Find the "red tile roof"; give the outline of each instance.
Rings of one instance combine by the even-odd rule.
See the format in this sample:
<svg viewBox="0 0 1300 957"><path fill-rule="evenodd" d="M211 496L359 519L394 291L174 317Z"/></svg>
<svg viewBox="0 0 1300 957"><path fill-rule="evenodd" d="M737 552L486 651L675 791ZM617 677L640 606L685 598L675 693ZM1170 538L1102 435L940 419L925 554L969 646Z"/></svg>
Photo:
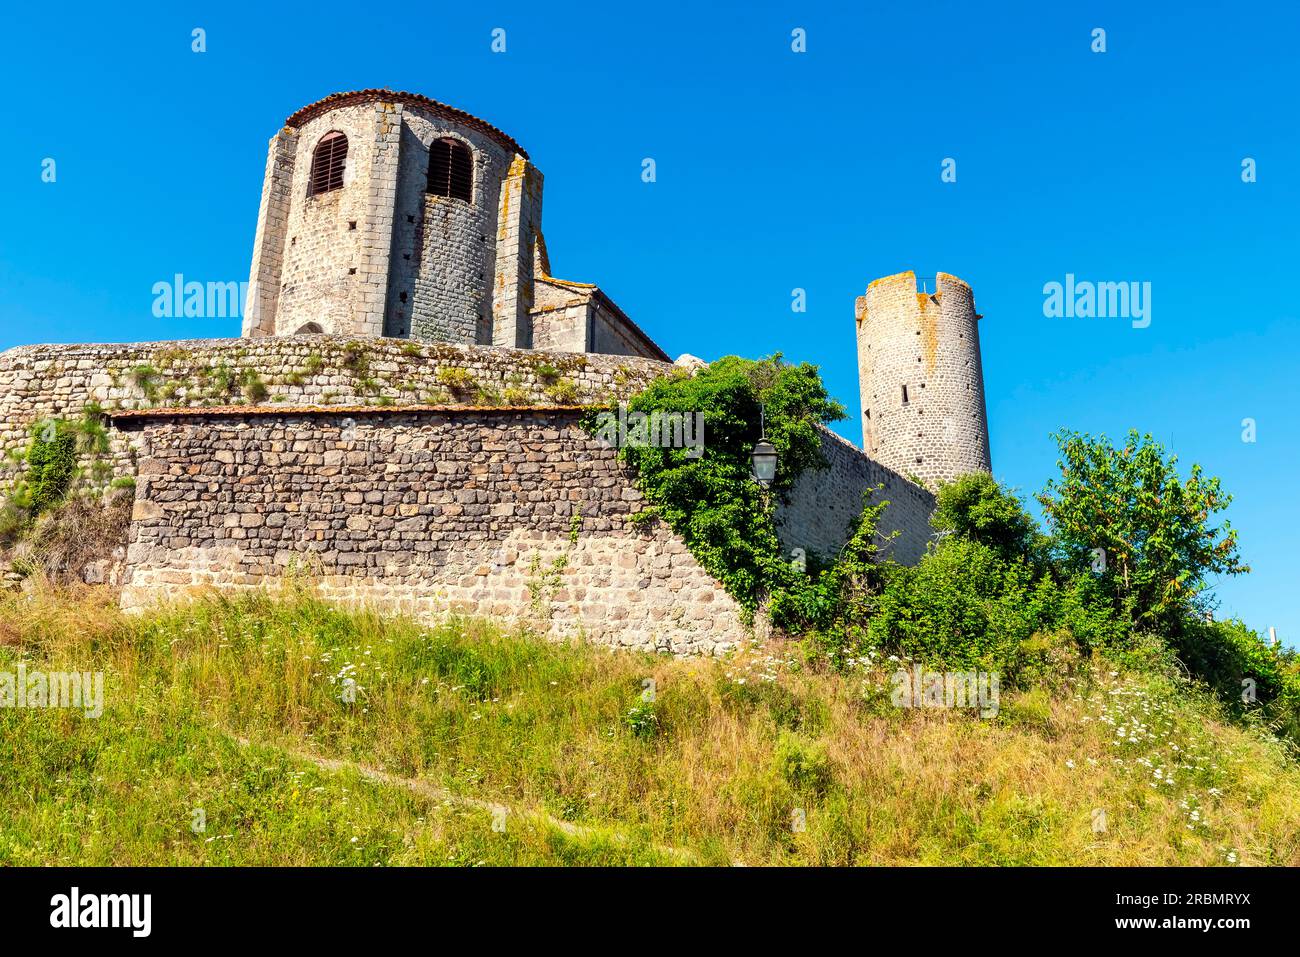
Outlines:
<svg viewBox="0 0 1300 957"><path fill-rule="evenodd" d="M511 151L528 159L528 154L515 140L496 127L468 113L419 94L378 88L355 91L334 93L300 109L287 118L285 125L292 128L297 128L312 119L336 108L372 102L397 102L415 106L437 115L452 119L483 132Z"/></svg>

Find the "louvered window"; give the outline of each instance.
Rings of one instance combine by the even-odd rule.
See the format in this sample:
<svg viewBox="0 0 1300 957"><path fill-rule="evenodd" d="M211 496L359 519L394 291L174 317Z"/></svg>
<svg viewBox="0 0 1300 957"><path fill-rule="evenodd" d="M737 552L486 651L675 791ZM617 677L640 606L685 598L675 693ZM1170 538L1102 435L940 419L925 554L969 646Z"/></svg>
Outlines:
<svg viewBox="0 0 1300 957"><path fill-rule="evenodd" d="M309 182L308 197L341 188L344 184L344 175L348 146L347 138L343 133L335 131L326 134L318 143L314 151Z"/></svg>
<svg viewBox="0 0 1300 957"><path fill-rule="evenodd" d="M431 143L427 190L431 194L472 202L472 152L466 145L454 139L444 138Z"/></svg>

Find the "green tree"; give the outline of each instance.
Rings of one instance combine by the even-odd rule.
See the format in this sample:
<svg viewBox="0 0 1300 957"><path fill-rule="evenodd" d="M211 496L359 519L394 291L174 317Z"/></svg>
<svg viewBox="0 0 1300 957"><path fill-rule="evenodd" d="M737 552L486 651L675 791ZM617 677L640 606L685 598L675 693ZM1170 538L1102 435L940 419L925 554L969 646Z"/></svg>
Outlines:
<svg viewBox="0 0 1300 957"><path fill-rule="evenodd" d="M1193 465L1188 480L1179 476L1176 456L1170 455L1150 436L1131 431L1123 447L1118 449L1106 438L1064 430L1054 436L1060 449L1060 479L1049 481L1039 499L1065 561L1077 571L1089 567L1100 573L1115 608L1137 627L1167 634L1190 612L1202 610L1208 577L1215 574L1239 574L1250 570L1240 560L1236 533L1227 521L1215 527L1211 517L1227 507L1232 497L1222 490L1219 478L1205 476L1199 465Z"/></svg>
<svg viewBox="0 0 1300 957"><path fill-rule="evenodd" d="M936 507L930 521L935 530L988 546L1005 558L1030 557L1038 549L1042 537L1033 518L1025 511L1019 498L1004 488L988 473L972 473L948 482L939 482Z"/></svg>

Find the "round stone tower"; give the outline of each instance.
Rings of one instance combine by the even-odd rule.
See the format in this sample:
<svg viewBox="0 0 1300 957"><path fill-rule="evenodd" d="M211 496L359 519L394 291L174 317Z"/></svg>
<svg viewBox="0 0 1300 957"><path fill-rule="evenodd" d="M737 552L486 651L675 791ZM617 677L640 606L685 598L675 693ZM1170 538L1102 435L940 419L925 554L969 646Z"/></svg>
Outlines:
<svg viewBox="0 0 1300 957"><path fill-rule="evenodd" d="M417 94L374 89L334 94L295 112L271 141L258 219L243 332L247 337L318 332L349 335L407 337L436 341L531 347L534 265L541 222L542 178L521 147L505 133L477 117Z"/></svg>
<svg viewBox="0 0 1300 957"><path fill-rule="evenodd" d="M953 276L939 272L930 289L920 290L913 271L874 280L856 304L857 336L864 448L877 461L903 476L917 476L931 486L970 472L991 472L991 465L977 316L970 285Z"/></svg>

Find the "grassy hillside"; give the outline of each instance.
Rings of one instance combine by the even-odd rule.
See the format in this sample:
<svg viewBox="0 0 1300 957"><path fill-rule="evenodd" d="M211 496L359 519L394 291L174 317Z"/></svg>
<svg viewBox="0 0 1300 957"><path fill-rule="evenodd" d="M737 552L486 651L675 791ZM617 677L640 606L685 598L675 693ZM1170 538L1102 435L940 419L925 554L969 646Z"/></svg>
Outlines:
<svg viewBox="0 0 1300 957"><path fill-rule="evenodd" d="M819 674L803 664L796 645L755 646L726 661L686 661L553 644L467 620L436 627L331 609L304 595L292 600L211 598L137 619L122 618L101 592L40 590L0 599L0 672L29 668L106 672L105 710L99 719L65 710L0 709L0 864L909 864L1300 864L1300 769L1265 732L1220 721L1214 701L1186 682L1091 665L1054 685L1002 696L999 715L894 708L888 692L894 662L862 662L848 674ZM1096 810L1105 811L1106 831L1093 831ZM356 703L343 702L349 678L355 681ZM653 679L654 701L643 700L646 679Z"/></svg>

